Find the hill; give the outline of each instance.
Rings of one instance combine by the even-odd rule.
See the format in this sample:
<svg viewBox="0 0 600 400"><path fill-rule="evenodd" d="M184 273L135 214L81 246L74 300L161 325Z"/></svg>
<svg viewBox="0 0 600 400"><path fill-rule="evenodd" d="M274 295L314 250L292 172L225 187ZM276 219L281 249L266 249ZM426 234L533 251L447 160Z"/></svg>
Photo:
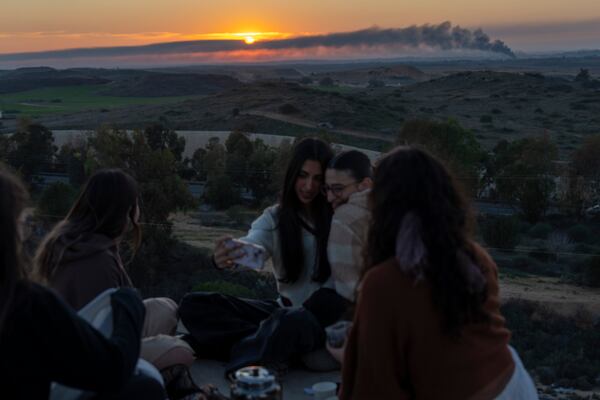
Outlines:
<svg viewBox="0 0 600 400"><path fill-rule="evenodd" d="M573 76L549 76L534 72L483 71L455 72L419 82L397 86L369 87L341 84L324 86L314 82L263 80L241 83L230 77L185 72L171 73L142 72L123 78L111 77L113 83L98 86L109 93L119 95L152 95L186 93L187 86L212 94L173 103L96 110L44 117L41 122L53 128L72 129L91 129L102 123L112 123L123 127L134 128L161 119L180 130L223 130L237 128L250 131L278 134L297 134L324 130L354 137L377 138L386 137L392 140L405 121L416 118L443 120L452 118L473 131L483 147L490 149L501 139L513 140L525 136L548 134L557 142L563 157L576 147L587 135L600 133L600 90L595 86L576 81ZM328 71L313 72L315 76L327 74L348 78L374 76L395 76L406 69L399 66L389 67L347 68L338 72Z"/></svg>
<svg viewBox="0 0 600 400"><path fill-rule="evenodd" d="M104 86L99 92L99 94L113 96L140 97L183 96L192 95L200 95L213 94L223 90L238 87L241 83L236 79L225 75L203 74L180 74L158 73L141 73L135 75L115 80Z"/></svg>
<svg viewBox="0 0 600 400"><path fill-rule="evenodd" d="M211 94L239 85L239 80L228 76L212 74L182 73L181 74L134 70L80 68L60 70L47 67L37 67L35 68L22 68L0 74L0 93L13 93L43 88L81 86L99 85L98 93L102 95L132 97L153 97L199 95Z"/></svg>

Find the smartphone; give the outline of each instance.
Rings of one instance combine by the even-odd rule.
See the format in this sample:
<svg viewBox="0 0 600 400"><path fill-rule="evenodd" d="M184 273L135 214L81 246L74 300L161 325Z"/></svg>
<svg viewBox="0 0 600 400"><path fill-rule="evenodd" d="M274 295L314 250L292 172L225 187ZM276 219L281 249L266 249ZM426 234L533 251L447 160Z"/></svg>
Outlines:
<svg viewBox="0 0 600 400"><path fill-rule="evenodd" d="M232 260L237 264L242 265L254 269L261 269L264 265L266 257L266 250L262 246L240 240L236 239L230 239L225 242L225 246L228 248L234 248L238 244L242 245L236 250L242 253L239 257Z"/></svg>

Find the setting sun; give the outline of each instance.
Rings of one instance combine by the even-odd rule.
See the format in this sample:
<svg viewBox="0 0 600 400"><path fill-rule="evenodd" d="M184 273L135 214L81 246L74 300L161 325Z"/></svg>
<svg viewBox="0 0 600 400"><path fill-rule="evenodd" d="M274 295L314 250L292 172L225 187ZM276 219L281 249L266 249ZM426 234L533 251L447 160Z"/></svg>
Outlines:
<svg viewBox="0 0 600 400"><path fill-rule="evenodd" d="M255 38L251 36L246 36L244 39L245 43L248 44L253 44L255 42Z"/></svg>

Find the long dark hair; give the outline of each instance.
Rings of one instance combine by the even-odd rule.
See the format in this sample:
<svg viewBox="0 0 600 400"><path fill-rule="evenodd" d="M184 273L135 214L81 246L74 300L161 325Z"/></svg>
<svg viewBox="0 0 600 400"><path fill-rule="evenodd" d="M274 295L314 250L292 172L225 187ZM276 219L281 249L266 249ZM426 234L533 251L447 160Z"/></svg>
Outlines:
<svg viewBox="0 0 600 400"><path fill-rule="evenodd" d="M281 246L281 255L285 275L282 281L288 283L296 282L303 270L304 256L304 249L302 243L302 227L306 228L314 234L317 243L316 254L316 267L312 276L313 281L324 282L330 277L331 271L327 256L327 245L332 213L331 207L320 191L310 204L310 214L312 227L308 226L304 221L301 214L303 206L296 194L295 185L305 161L310 160L318 162L321 166L324 175L327 166L334 153L328 144L318 138L306 138L301 140L294 146L291 159L287 168L280 201L278 230Z"/></svg>
<svg viewBox="0 0 600 400"><path fill-rule="evenodd" d="M19 219L25 207L28 196L27 192L19 180L0 165L0 336L4 330L6 319L11 308L16 286L19 281L25 280L27 276L22 255L22 249L21 236L18 231Z"/></svg>
<svg viewBox="0 0 600 400"><path fill-rule="evenodd" d="M404 217L410 213L420 219L422 242L425 246L427 257L423 267L425 278L432 286L433 302L442 315L444 332L453 335L460 334L460 328L467 323L488 320L482 306L487 297L486 287L473 292L465 272L465 259L475 264L477 268L482 268L475 259L470 233L473 222L472 213L458 183L442 163L424 150L411 147L398 147L382 159L375 168L374 183L369 200L372 216L368 237L363 276L368 270L396 254L396 239Z"/></svg>
<svg viewBox="0 0 600 400"><path fill-rule="evenodd" d="M327 168L346 172L354 179L359 182L366 178L372 178L372 167L371 162L367 155L357 150L350 150L348 151L344 151L338 154L330 160Z"/></svg>
<svg viewBox="0 0 600 400"><path fill-rule="evenodd" d="M38 250L35 259L35 279L42 281L48 281L59 266L65 250L82 239L85 234L95 233L104 235L111 239L116 239L122 236L130 223L133 228L133 248L135 253L141 242L141 230L134 217L138 203L138 191L136 181L129 175L119 169L106 169L98 171L91 176L85 185L78 198L67 215L44 239Z"/></svg>

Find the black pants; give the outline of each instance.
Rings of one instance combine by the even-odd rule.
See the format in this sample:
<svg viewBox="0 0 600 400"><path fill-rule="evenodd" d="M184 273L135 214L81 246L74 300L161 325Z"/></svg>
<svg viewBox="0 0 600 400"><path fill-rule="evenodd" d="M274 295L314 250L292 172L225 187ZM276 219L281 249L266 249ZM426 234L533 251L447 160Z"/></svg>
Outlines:
<svg viewBox="0 0 600 400"><path fill-rule="evenodd" d="M281 307L274 301L267 301L244 299L216 293L192 293L185 296L180 304L179 311L181 320L190 333L190 337L186 338L200 358L210 358L230 361L225 369L230 372L247 365L289 362L296 357L322 347L325 341L324 327L336 321L347 307L347 302L339 297L332 289L320 289L305 303L308 307L292 308Z"/></svg>
<svg viewBox="0 0 600 400"><path fill-rule="evenodd" d="M118 393L110 394L103 394L95 397L96 400L128 400L133 399L156 400L163 400L167 399L166 392L160 383L154 379L143 375L133 375Z"/></svg>

